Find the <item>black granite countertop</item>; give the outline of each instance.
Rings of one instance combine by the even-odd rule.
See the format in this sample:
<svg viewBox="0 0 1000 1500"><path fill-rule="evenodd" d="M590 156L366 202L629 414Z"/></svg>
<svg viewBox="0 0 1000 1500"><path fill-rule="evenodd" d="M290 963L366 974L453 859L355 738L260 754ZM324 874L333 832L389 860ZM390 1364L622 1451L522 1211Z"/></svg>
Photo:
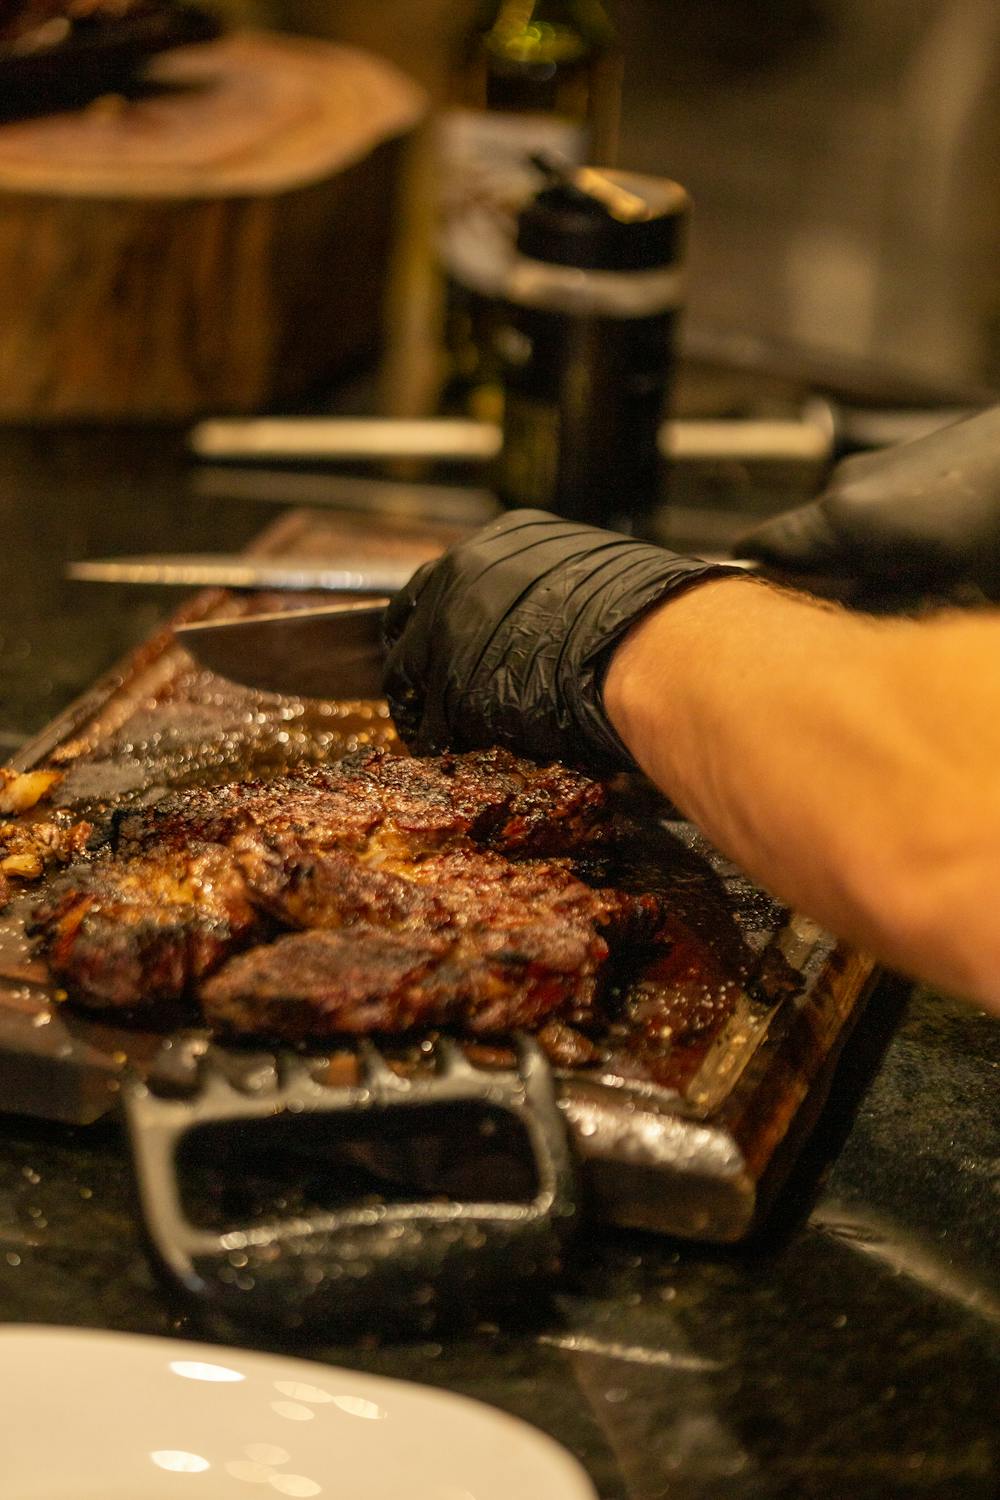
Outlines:
<svg viewBox="0 0 1000 1500"><path fill-rule="evenodd" d="M588 1233L553 1305L527 1309L523 1324L419 1341L338 1346L307 1340L295 1349L312 1357L449 1387L490 1401L542 1426L581 1457L604 1500L994 1500L1000 1484L1000 1427L996 1394L1000 1372L1000 1024L926 989L907 997L886 983L876 993L844 1056L830 1103L777 1208L751 1245L724 1251L618 1232ZM65 559L119 552L240 547L273 517L273 507L197 496L173 433L0 434L0 754L8 753L161 619L173 601L161 591L106 589L63 581ZM117 1125L71 1128L0 1116L0 1320L67 1324L215 1338L167 1294L152 1272L136 1227L130 1171Z"/></svg>

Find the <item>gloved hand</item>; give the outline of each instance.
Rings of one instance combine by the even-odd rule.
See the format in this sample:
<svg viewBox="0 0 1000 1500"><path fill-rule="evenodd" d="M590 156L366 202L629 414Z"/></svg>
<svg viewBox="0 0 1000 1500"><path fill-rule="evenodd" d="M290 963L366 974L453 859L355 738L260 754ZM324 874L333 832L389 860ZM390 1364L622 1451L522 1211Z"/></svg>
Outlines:
<svg viewBox="0 0 1000 1500"><path fill-rule="evenodd" d="M426 752L500 744L540 759L558 758L604 771L632 767L632 759L603 713L602 681L612 647L639 617L672 594L700 580L733 570L677 555L633 539L531 510L510 512L422 568L390 604L385 622L389 651L384 682L396 727L411 749Z"/></svg>
<svg viewBox="0 0 1000 1500"><path fill-rule="evenodd" d="M834 469L830 484L814 502L767 521L737 544L736 555L759 559L772 571L797 575L823 574L894 587L938 587L959 583L975 583L990 597L1000 597L1000 407L996 407L897 447L845 459Z"/></svg>

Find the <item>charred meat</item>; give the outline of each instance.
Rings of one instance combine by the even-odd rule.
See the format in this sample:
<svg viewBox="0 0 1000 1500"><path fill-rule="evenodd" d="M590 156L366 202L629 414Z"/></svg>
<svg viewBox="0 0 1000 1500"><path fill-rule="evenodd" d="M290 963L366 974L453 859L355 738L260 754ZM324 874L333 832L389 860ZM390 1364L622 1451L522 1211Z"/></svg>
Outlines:
<svg viewBox="0 0 1000 1500"><path fill-rule="evenodd" d="M586 1019L596 974L609 956L606 943L586 923L564 923L556 932L539 920L507 931L486 929L418 934L359 925L337 931L318 930L287 936L233 958L201 988L205 1017L222 1029L295 1038L348 1033L397 1033L424 1026L454 1023L473 1034L497 1035L519 1027L537 1028L548 1016L572 1008L577 1019Z"/></svg>
<svg viewBox="0 0 1000 1500"><path fill-rule="evenodd" d="M312 767L275 780L239 783L172 793L148 810L119 819L112 832L116 852L125 854L151 848L188 847L192 841L228 843L237 833L260 829L271 835L286 832L317 849L353 849L375 858L399 852L405 856L467 843L515 854L567 853L595 838L602 824L607 795L602 783L558 765L542 767L501 750L410 759L370 749L328 766Z"/></svg>
<svg viewBox="0 0 1000 1500"><path fill-rule="evenodd" d="M33 930L42 934L48 966L74 996L90 1006L131 1008L179 1000L231 953L262 931L263 924L236 863L224 848L210 846L188 853L174 850L126 861L99 859L56 877L34 915Z"/></svg>
<svg viewBox="0 0 1000 1500"><path fill-rule="evenodd" d="M649 942L663 916L656 898L592 889L576 878L564 861L532 859L516 863L491 851L463 850L371 870L338 854L277 863L263 874L253 870L250 889L286 922L310 930L234 958L200 989L203 1008L215 1025L252 1034L300 1025L302 1034L398 1030L457 1021L472 1034L498 1034L520 1026L537 1027L557 1014L578 1023L591 1020L599 982L613 947L624 938Z"/></svg>
<svg viewBox="0 0 1000 1500"><path fill-rule="evenodd" d="M613 951L626 943L649 943L663 922L659 898L591 887L578 877L572 858L599 847L608 822L604 785L560 766L540 767L501 751L406 760L375 751L273 780L173 793L148 809L112 820L99 853L56 880L34 919L50 966L76 998L92 1006L142 1007L185 997L197 999L210 1023L228 1030L294 1039L452 1023L478 1036L590 1018Z"/></svg>

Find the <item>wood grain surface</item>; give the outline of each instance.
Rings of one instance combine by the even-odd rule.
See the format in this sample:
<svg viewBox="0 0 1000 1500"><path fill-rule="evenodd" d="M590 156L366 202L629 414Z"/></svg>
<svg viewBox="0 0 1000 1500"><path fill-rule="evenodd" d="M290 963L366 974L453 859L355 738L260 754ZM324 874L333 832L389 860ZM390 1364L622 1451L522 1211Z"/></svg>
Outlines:
<svg viewBox="0 0 1000 1500"><path fill-rule="evenodd" d="M356 50L315 41L245 33L167 54L151 69L149 89L130 99L107 97L82 110L0 125L0 416L7 418L177 418L209 410L249 410L299 393L378 343L396 189L399 143L423 115L424 94L392 66Z"/></svg>

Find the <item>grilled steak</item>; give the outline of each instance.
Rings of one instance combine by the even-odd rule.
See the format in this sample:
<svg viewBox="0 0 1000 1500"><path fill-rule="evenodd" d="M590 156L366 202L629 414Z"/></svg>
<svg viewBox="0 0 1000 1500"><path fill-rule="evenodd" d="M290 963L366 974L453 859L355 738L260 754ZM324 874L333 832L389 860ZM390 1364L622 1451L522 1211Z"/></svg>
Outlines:
<svg viewBox="0 0 1000 1500"><path fill-rule="evenodd" d="M130 860L96 860L58 876L34 914L33 929L42 934L48 965L77 999L91 1006L131 1008L178 1000L234 950L262 931L263 923L235 861L223 847L209 846L190 852L174 850Z"/></svg>
<svg viewBox="0 0 1000 1500"><path fill-rule="evenodd" d="M396 852L406 855L468 842L517 854L567 853L594 838L606 806L604 784L559 765L542 767L501 750L423 758L396 757L378 749L360 752L332 765L307 768L276 780L238 783L170 794L149 809L123 817L113 825L112 840L118 853L188 846L192 840L228 843L237 833L258 827L272 834L287 830L318 849L351 848L376 856Z"/></svg>
<svg viewBox="0 0 1000 1500"><path fill-rule="evenodd" d="M297 858L286 849L265 867L244 863L254 894L287 923L316 930L240 954L200 989L205 1014L216 1024L244 1032L318 1033L399 1030L457 1020L474 1034L493 1034L521 1026L536 1027L554 1013L579 1022L590 1019L599 979L616 940L649 941L663 916L656 898L590 888L575 877L565 862L532 859L517 863L490 851L464 849L373 870L340 853Z"/></svg>
<svg viewBox="0 0 1000 1500"><path fill-rule="evenodd" d="M256 901L284 925L299 928L332 928L360 921L380 925L425 930L474 925L517 925L545 914L558 920L584 910L588 919L605 926L620 910L636 908L636 921L643 923L638 899L592 889L579 881L566 860L512 860L493 851L467 847L409 857L377 858L340 850L316 850L285 833L271 837L257 833L237 837L230 846Z"/></svg>
<svg viewBox="0 0 1000 1500"><path fill-rule="evenodd" d="M56 880L34 919L51 967L76 999L93 1006L141 1007L186 997L198 999L208 1020L227 1029L295 1039L346 1032L401 1032L420 1025L453 1022L476 1034L495 1034L557 1018L577 1022L589 1017L612 949L623 942L650 941L663 919L658 898L590 888L574 873L569 856L598 846L607 825L604 785L560 766L540 767L501 751L405 760L370 750L331 767L312 768L275 780L172 793L151 808L112 820L101 853ZM300 930L274 939L277 928Z"/></svg>
<svg viewBox="0 0 1000 1500"><path fill-rule="evenodd" d="M358 925L337 931L316 930L288 936L235 957L201 987L205 1018L224 1029L297 1038L343 1033L400 1032L416 1027L457 1022L470 1033L495 1035L519 1027L537 1027L552 1014L572 1006L575 1019L586 1019L596 974L607 958L608 947L588 923L563 923L555 930L540 920L510 929L417 934Z"/></svg>

